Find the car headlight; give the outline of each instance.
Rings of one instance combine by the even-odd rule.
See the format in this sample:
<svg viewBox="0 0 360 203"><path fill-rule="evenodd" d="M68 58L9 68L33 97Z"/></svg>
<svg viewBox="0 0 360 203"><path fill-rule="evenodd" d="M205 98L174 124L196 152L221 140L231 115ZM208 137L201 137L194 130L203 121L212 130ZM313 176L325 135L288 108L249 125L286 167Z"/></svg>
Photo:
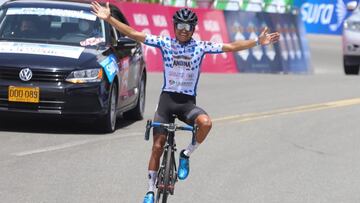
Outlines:
<svg viewBox="0 0 360 203"><path fill-rule="evenodd" d="M99 82L102 80L103 76L103 70L100 68L96 69L94 69L80 70L71 72L67 78L66 79L67 82L76 83L84 83L95 82Z"/></svg>
<svg viewBox="0 0 360 203"><path fill-rule="evenodd" d="M347 20L344 22L344 29L355 31L360 31L360 22L355 21L351 21Z"/></svg>

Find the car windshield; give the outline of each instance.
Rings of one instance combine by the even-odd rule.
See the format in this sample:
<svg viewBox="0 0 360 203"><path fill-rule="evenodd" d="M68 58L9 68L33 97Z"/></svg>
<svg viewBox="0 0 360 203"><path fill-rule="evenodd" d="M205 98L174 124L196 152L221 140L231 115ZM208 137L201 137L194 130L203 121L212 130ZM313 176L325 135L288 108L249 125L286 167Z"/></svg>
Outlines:
<svg viewBox="0 0 360 203"><path fill-rule="evenodd" d="M94 46L105 42L105 29L104 22L98 18L89 11L81 10L73 10L53 8L19 8L9 8L4 11L0 10L1 19L0 20L0 40L32 42L60 44L83 46Z"/></svg>

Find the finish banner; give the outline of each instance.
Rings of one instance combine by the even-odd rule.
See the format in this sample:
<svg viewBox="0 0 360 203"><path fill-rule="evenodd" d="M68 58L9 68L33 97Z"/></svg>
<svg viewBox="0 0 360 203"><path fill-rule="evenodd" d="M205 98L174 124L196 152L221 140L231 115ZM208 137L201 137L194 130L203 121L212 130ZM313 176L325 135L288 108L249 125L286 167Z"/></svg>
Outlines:
<svg viewBox="0 0 360 203"><path fill-rule="evenodd" d="M240 40L255 39L265 27L269 28L271 33L277 31L281 33L279 42L273 45L263 46L258 46L251 49L240 51L235 54L236 61L239 72L268 73L306 73L310 72L310 55L306 40L306 39L301 36L305 36L304 29L298 27L300 19L296 15L290 14L284 14L235 11L224 11L227 22L227 26L230 40Z"/></svg>
<svg viewBox="0 0 360 203"><path fill-rule="evenodd" d="M174 29L172 21L172 15L180 8L162 6L157 4L118 2L111 2L116 5L117 5L127 18L131 26L136 30L155 35L167 36L174 37ZM196 28L193 38L199 40L218 42L229 42L224 16L222 11L206 9L193 9L197 14L199 18L198 26ZM221 54L209 54L205 55L202 65L202 72L225 73L232 73L237 72L235 59L232 53L225 53ZM148 71L163 71L162 52L157 48L144 45L143 46L144 53Z"/></svg>

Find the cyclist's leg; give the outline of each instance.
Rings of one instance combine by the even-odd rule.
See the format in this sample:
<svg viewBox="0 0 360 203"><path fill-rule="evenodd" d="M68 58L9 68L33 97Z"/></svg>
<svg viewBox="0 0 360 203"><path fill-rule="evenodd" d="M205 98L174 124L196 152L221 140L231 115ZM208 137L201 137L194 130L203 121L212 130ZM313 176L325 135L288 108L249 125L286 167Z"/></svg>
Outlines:
<svg viewBox="0 0 360 203"><path fill-rule="evenodd" d="M164 129L157 128L153 128L153 144L148 166L148 180L149 178L148 186L149 186L147 195L145 196L144 201L145 202L150 202L152 201L147 201L145 200L149 195L152 196L155 190L156 179L157 177L157 172L159 168L160 163L160 159L163 152L163 148L165 144L166 140L165 132L166 133ZM166 94L162 93L160 97L159 102L154 118L154 122L168 123L170 121L170 117L168 112L169 108L167 104L169 104L168 98L167 98Z"/></svg>
<svg viewBox="0 0 360 203"><path fill-rule="evenodd" d="M195 122L198 126L199 127L198 131L196 135L196 140L198 143L202 143L204 141L212 127L212 122L210 118L207 114L200 114L196 117Z"/></svg>
<svg viewBox="0 0 360 203"><path fill-rule="evenodd" d="M189 163L189 159L192 152L194 152L197 147L202 143L208 134L212 126L210 118L204 110L194 104L190 105L186 105L182 108L186 110L179 116L180 119L190 125L192 125L197 124L199 128L197 133L196 136L196 142L194 146L191 141L190 143L186 149L182 150L180 154L179 167L179 171L178 176L180 180L182 180L186 179L190 171Z"/></svg>
<svg viewBox="0 0 360 203"><path fill-rule="evenodd" d="M154 132L153 137L153 144L150 158L148 166L148 191L145 196L144 199L144 203L153 203L154 201L156 186L157 172L159 168L160 160L161 156L163 152L163 147L165 143L166 139L166 138L165 134L157 132Z"/></svg>
<svg viewBox="0 0 360 203"><path fill-rule="evenodd" d="M188 107L188 109L183 115L183 121L190 125L194 125L195 123L198 127L198 130L196 136L196 144L200 144L204 141L212 127L212 122L209 116L206 112L206 111L199 107L195 105L190 106L192 107Z"/></svg>
<svg viewBox="0 0 360 203"><path fill-rule="evenodd" d="M150 158L148 168L149 170L156 171L159 169L160 159L161 156L163 152L163 148L165 144L166 138L165 134L161 133L154 132L153 139L153 144Z"/></svg>

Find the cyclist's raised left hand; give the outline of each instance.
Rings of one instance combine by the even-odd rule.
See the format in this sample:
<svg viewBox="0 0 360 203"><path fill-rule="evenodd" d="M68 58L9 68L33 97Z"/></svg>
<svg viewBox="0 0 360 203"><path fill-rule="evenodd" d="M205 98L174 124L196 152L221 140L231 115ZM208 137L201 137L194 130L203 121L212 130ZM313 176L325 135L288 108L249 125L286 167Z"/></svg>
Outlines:
<svg viewBox="0 0 360 203"><path fill-rule="evenodd" d="M277 32L271 33L267 33L269 32L269 28L267 27L265 27L259 36L259 41L260 45L267 45L271 43L274 43L278 41L280 37L280 34Z"/></svg>

